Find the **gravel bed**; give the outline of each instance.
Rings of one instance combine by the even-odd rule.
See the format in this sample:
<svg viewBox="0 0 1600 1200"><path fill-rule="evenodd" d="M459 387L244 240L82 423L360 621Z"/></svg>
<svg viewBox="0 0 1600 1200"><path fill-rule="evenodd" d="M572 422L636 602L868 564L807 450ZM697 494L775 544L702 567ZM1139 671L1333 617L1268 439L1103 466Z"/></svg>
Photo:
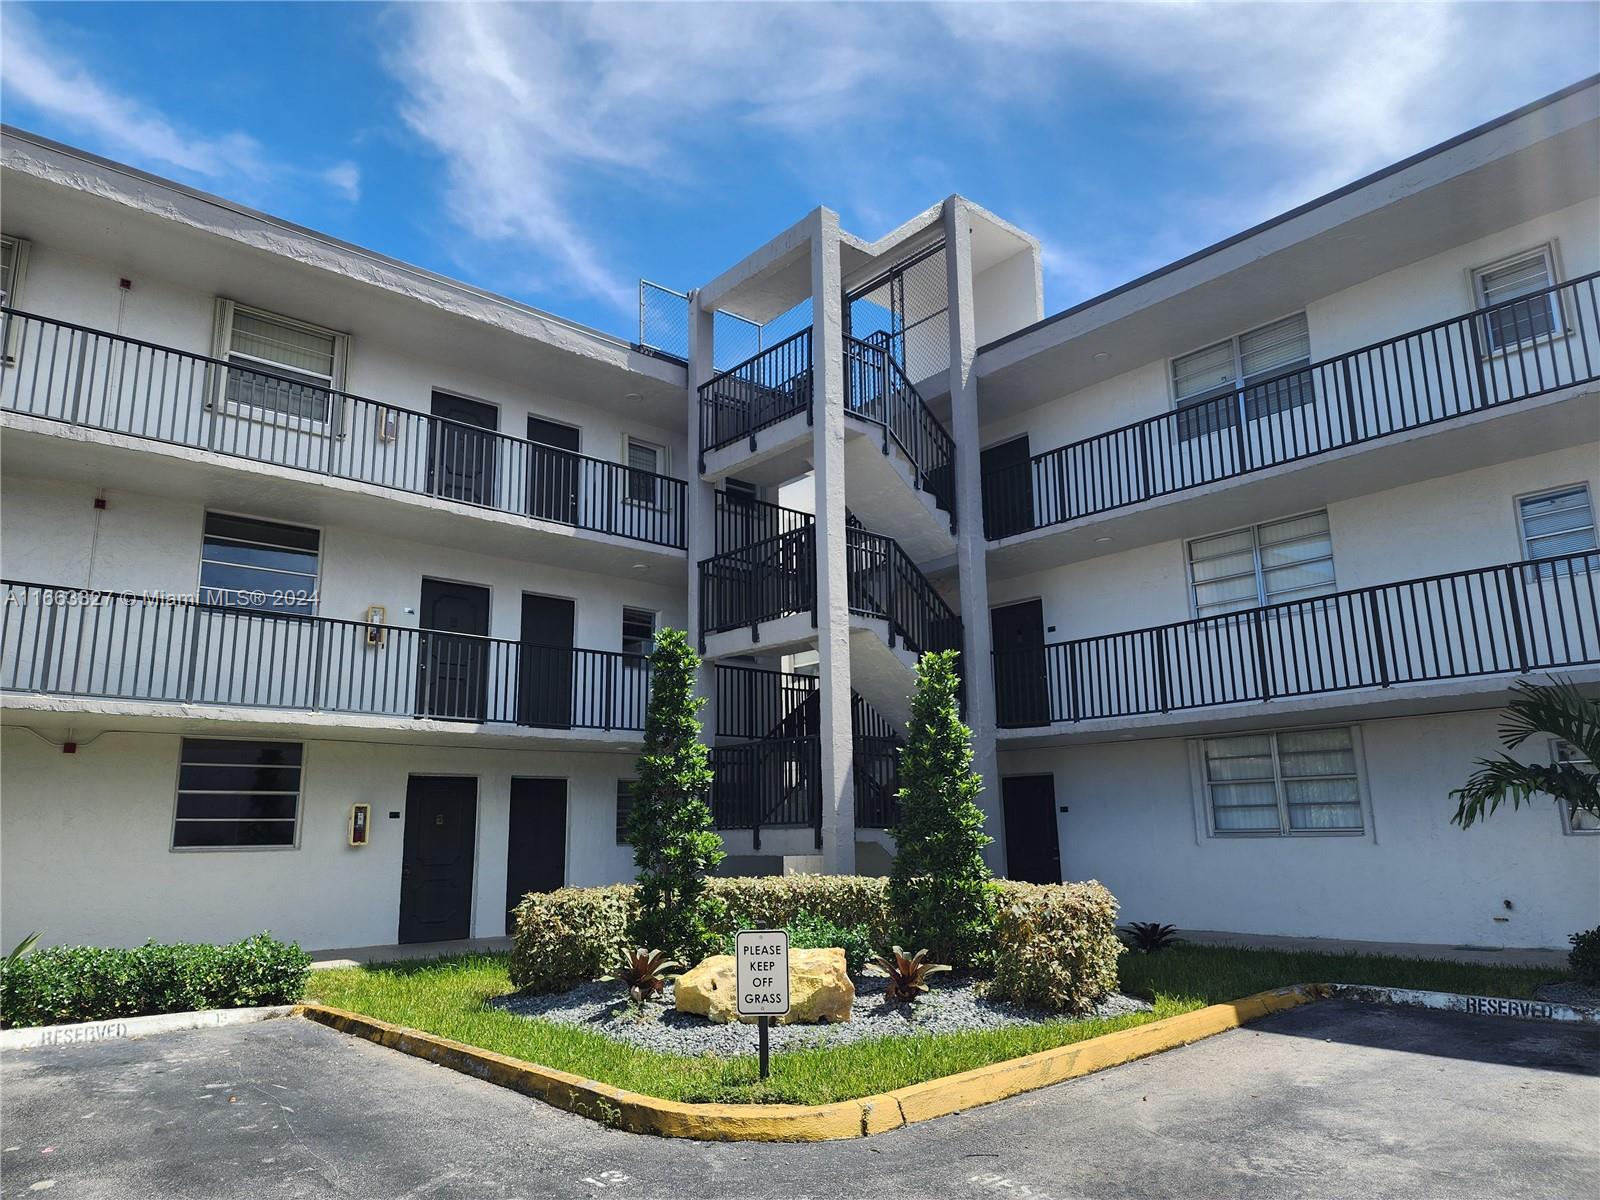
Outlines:
<svg viewBox="0 0 1600 1200"><path fill-rule="evenodd" d="M1583 984L1574 980L1570 980L1542 985L1534 990L1535 998L1546 1002L1564 1004L1579 1008L1600 1008L1600 986Z"/></svg>
<svg viewBox="0 0 1600 1200"><path fill-rule="evenodd" d="M672 1007L672 986L668 983L664 1002L647 1003L642 1013L633 1013L621 1000L617 983L584 983L564 993L536 996L502 996L489 1003L514 1014L580 1026L612 1038L658 1052L689 1055L711 1054L726 1057L755 1052L756 1027L737 1023L717 1025L702 1017L678 1013ZM876 977L856 978L857 993L848 1022L825 1025L772 1026L770 1036L774 1050L834 1045L882 1037L955 1032L1058 1020L1053 1014L980 998L973 978L945 975L914 1005L889 1004L883 997L886 981ZM1151 1004L1113 992L1089 1016L1111 1016L1150 1010Z"/></svg>

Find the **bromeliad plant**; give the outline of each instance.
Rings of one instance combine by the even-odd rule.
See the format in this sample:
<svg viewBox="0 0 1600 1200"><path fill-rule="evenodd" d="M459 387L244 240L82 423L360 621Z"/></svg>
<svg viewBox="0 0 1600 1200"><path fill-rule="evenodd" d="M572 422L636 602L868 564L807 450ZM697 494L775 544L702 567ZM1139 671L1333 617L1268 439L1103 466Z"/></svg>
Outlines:
<svg viewBox="0 0 1600 1200"><path fill-rule="evenodd" d="M640 1005L647 999L658 997L663 993L667 975L684 970L683 964L671 960L666 951L630 947L620 947L618 964L607 978L623 984L631 1001Z"/></svg>
<svg viewBox="0 0 1600 1200"><path fill-rule="evenodd" d="M895 945L890 954L873 956L865 965L864 973L887 977L889 981L885 991L885 998L891 1002L910 1003L930 990L926 981L928 976L952 969L949 965L927 962L928 950L923 948L909 957L900 946Z"/></svg>
<svg viewBox="0 0 1600 1200"><path fill-rule="evenodd" d="M1123 942L1129 949L1148 953L1161 950L1180 942L1175 925L1153 922L1133 922L1117 928Z"/></svg>

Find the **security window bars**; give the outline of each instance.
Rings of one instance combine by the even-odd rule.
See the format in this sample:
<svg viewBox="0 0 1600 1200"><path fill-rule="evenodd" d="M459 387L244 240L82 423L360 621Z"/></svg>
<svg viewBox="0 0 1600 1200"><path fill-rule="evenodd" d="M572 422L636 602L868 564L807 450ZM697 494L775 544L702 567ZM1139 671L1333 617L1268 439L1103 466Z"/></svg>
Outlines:
<svg viewBox="0 0 1600 1200"><path fill-rule="evenodd" d="M1285 835L1315 833L1357 833L1364 829L1353 735L1348 727L1258 734L1204 740L1200 747L1212 833L1216 835Z"/></svg>
<svg viewBox="0 0 1600 1200"><path fill-rule="evenodd" d="M1192 541L1189 545L1189 569L1196 616L1206 617L1335 592L1334 564L1327 512L1319 511Z"/></svg>
<svg viewBox="0 0 1600 1200"><path fill-rule="evenodd" d="M664 473L665 453L664 448L630 436L626 440L628 475L627 493L628 499L636 503L659 505L662 501L658 476Z"/></svg>
<svg viewBox="0 0 1600 1200"><path fill-rule="evenodd" d="M1568 805L1563 801L1558 803L1565 832L1572 834L1600 834L1600 817L1586 810L1573 813ZM1559 763L1569 763L1592 772L1596 766L1574 747L1563 741L1557 740L1552 743L1552 758Z"/></svg>
<svg viewBox="0 0 1600 1200"><path fill-rule="evenodd" d="M623 611L622 624L622 650L625 655L636 655L649 656L655 648L655 613L645 610L625 607Z"/></svg>
<svg viewBox="0 0 1600 1200"><path fill-rule="evenodd" d="M342 371L343 337L335 332L223 301L223 358L239 369L227 371L225 397L232 405L267 410L287 416L318 422L328 422L332 408L331 389L338 388Z"/></svg>
<svg viewBox="0 0 1600 1200"><path fill-rule="evenodd" d="M310 616L316 612L320 534L317 530L208 511L205 516L200 576L201 601L206 604L271 610Z"/></svg>
<svg viewBox="0 0 1600 1200"><path fill-rule="evenodd" d="M620 846L629 844L629 827L633 805L633 792L634 780L618 779L616 790L615 843Z"/></svg>
<svg viewBox="0 0 1600 1200"><path fill-rule="evenodd" d="M1598 548L1595 519L1591 499L1586 484L1521 498L1518 502L1519 518L1526 559L1561 559L1565 556L1585 554ZM1569 559L1527 567L1530 578L1549 578L1569 572L1576 564L1581 569L1586 559Z"/></svg>
<svg viewBox="0 0 1600 1200"><path fill-rule="evenodd" d="M1310 375L1284 375L1310 363L1310 345L1306 316L1295 314L1172 360L1173 391L1179 412L1178 435L1183 441L1232 427L1241 417L1246 421L1256 420L1312 402L1316 398Z"/></svg>
<svg viewBox="0 0 1600 1200"><path fill-rule="evenodd" d="M1525 343L1561 332L1560 308L1554 293L1533 296L1556 283L1549 247L1541 247L1477 270L1473 273L1477 299L1486 311L1483 318L1483 331L1487 350L1492 352L1515 348Z"/></svg>
<svg viewBox="0 0 1600 1200"><path fill-rule="evenodd" d="M294 847L302 778L303 745L296 742L236 741L186 738L182 740L172 846L176 849L197 849Z"/></svg>

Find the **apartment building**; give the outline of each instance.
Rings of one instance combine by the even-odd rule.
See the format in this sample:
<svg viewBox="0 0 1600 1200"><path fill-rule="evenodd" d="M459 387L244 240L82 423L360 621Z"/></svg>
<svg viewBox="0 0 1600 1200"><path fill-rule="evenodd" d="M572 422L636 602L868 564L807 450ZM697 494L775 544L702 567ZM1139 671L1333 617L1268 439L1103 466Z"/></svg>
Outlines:
<svg viewBox="0 0 1600 1200"><path fill-rule="evenodd" d="M639 341L629 343L26 133L6 131L3 162L5 358L0 370L6 611L0 635L0 916L7 941L39 927L51 942L233 937L265 926L317 948L495 935L521 891L629 877L625 820L656 629L686 627L701 646L716 817L735 871L884 872L893 856L895 766L918 654L958 648L997 870L1026 879L1101 878L1134 918L1220 931L1497 946L1554 946L1600 918L1600 824L1541 804L1460 832L1447 795L1496 744L1497 711L1514 681L1562 675L1600 691L1600 309L1600 81L1589 80L1075 308L1045 317L1037 240L958 195L871 242L822 207L689 293L643 285Z"/></svg>

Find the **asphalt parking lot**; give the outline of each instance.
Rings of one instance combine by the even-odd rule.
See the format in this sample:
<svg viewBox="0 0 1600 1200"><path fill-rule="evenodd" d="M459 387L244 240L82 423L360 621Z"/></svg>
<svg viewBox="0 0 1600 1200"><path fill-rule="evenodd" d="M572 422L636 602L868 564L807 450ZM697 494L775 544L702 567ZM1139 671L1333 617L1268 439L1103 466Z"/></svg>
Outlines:
<svg viewBox="0 0 1600 1200"><path fill-rule="evenodd" d="M1341 1000L1309 1005L1176 1051L973 1111L865 1140L811 1145L712 1144L663 1140L616 1132L470 1078L294 1018L127 1041L8 1053L0 1058L0 1192L65 1198L424 1197L739 1197L1010 1197L1014 1200L1138 1197L1544 1198L1600 1195L1600 1029L1372 1006Z"/></svg>

